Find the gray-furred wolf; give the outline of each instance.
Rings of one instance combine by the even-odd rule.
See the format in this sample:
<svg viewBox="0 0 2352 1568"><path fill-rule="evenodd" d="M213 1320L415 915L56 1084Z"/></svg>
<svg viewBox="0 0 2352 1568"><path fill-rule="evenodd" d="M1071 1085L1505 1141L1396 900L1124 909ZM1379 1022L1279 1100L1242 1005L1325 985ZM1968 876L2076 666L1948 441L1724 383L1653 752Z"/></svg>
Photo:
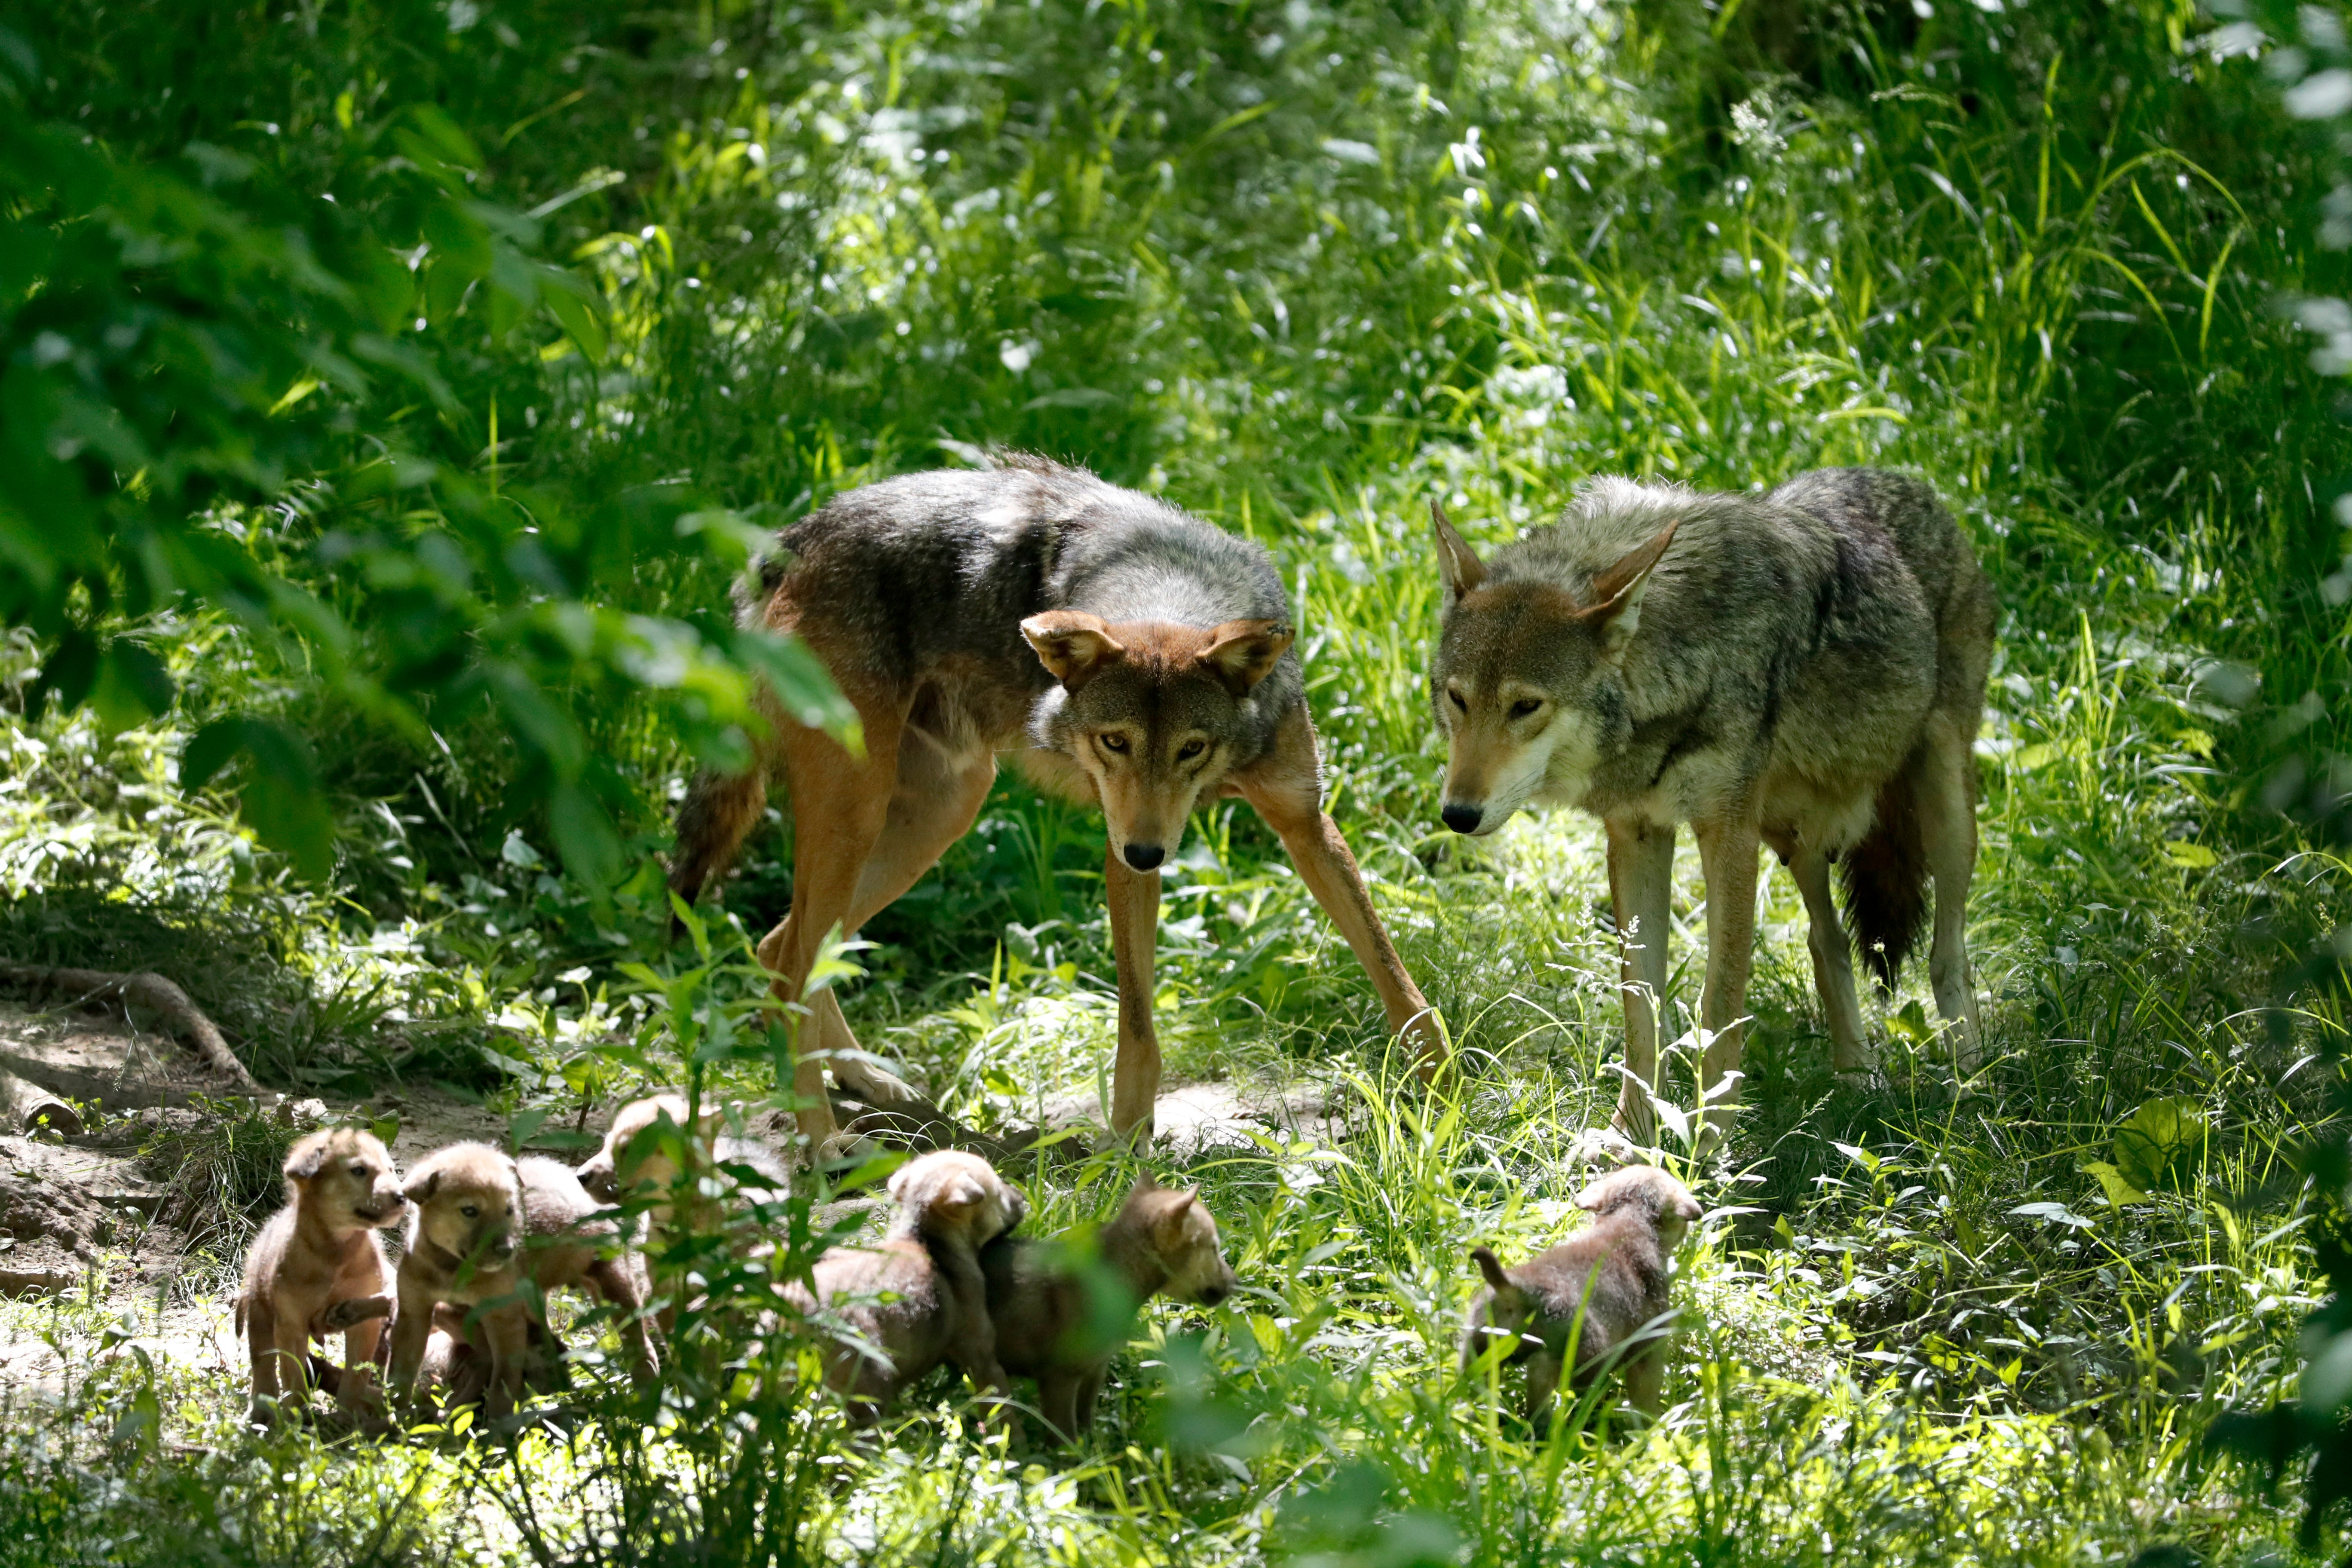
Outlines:
<svg viewBox="0 0 2352 1568"><path fill-rule="evenodd" d="M1727 1119L1739 1058L1752 946L1759 840L1791 869L1810 916L1810 952L1841 1073L1869 1068L1848 944L1830 888L1830 864L1843 859L1847 907L1866 961L1890 987L1926 917L1925 881L1935 882L1930 980L1963 1071L1975 1068L1981 1038L1963 932L1975 848L1973 741L1979 726L1996 610L1991 591L1955 521L1925 482L1884 470L1836 469L1801 474L1765 495L1724 495L1605 478L1585 487L1559 525L1538 530L1483 563L1434 507L1445 594L1430 694L1449 747L1442 816L1457 832L1488 835L1527 804L1576 805L1604 820L1614 918L1622 940L1628 1070L1617 1121L1622 1131L1649 1133L1676 824L1694 825L1708 891L1702 1086Z"/></svg>
<svg viewBox="0 0 2352 1568"><path fill-rule="evenodd" d="M792 910L759 949L783 1001L796 1002L828 931L854 931L906 891L973 822L1007 749L1040 785L1101 806L1108 832L1105 875L1120 997L1111 1119L1118 1132L1149 1135L1160 1074L1150 979L1161 873L1197 801L1238 795L1265 817L1374 983L1391 1028L1415 1036L1426 1076L1438 1063L1442 1036L1374 912L1349 850L1321 805L1318 755L1282 583L1264 549L1081 470L1019 457L985 470L914 474L845 493L782 532L786 556L766 565L744 621L798 636L825 666L863 721L863 754L770 707L772 732L755 767L739 775L701 774L680 809L670 887L689 900L726 863L762 810L771 773L788 784L796 826ZM803 1048L795 1074L800 1128L817 1155L835 1131L821 1078L824 1060L870 1100L901 1103L911 1092L863 1059L829 988L807 999L818 1049Z"/></svg>

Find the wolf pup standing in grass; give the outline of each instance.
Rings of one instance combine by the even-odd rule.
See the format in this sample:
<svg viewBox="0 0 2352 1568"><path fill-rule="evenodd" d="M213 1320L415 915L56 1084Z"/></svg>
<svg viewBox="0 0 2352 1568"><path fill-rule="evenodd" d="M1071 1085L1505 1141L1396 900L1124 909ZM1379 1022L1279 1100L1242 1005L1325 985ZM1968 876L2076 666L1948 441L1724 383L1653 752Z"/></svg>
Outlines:
<svg viewBox="0 0 2352 1568"><path fill-rule="evenodd" d="M1282 584L1265 550L1083 471L1021 457L985 471L914 474L842 495L782 533L787 555L767 566L745 620L803 638L856 708L863 727L863 754L779 711L760 763L743 774L698 776L680 811L671 888L688 900L722 868L762 810L771 773L787 782L796 826L792 911L760 945L782 999L796 1003L828 931L854 931L906 891L971 826L996 773L996 752L1012 749L1040 785L1101 805L1108 832L1105 873L1120 998L1111 1121L1118 1134L1149 1136L1160 1071L1150 1007L1160 874L1196 802L1237 795L1263 815L1374 983L1391 1029L1415 1036L1425 1075L1436 1068L1442 1037L1376 915L1347 845L1321 806L1318 755ZM899 1104L910 1092L866 1061L828 990L808 999L817 1047L803 1052L795 1076L800 1127L816 1155L836 1136L821 1075L824 1061L869 1100Z"/></svg>
<svg viewBox="0 0 2352 1568"><path fill-rule="evenodd" d="M1481 1245L1471 1249L1486 1286L1474 1300L1460 1350L1465 1372L1496 1341L1510 1345L1504 1363L1528 1363L1525 1417L1541 1433L1563 1372L1579 1389L1612 1370L1622 1377L1629 1403L1649 1415L1661 1410L1671 1260L1702 1208L1682 1183L1657 1168L1639 1164L1591 1182L1575 1201L1596 1217L1592 1226L1516 1268L1506 1269L1493 1252Z"/></svg>
<svg viewBox="0 0 2352 1568"><path fill-rule="evenodd" d="M1702 1083L1717 1133L1737 1102L1738 1068L1752 951L1759 840L1790 868L1807 909L1813 970L1841 1073L1870 1068L1847 939L1830 889L1830 865L1843 858L1847 906L1866 962L1889 987L1926 918L1925 880L1936 885L1930 978L1962 1072L1975 1068L1981 1037L1963 931L1976 846L1972 745L1980 722L1996 606L1990 588L1952 516L1923 481L1875 469L1804 473L1763 496L1717 495L1609 478L1587 487L1559 526L1541 529L1482 562L1434 507L1445 590L1443 626L1431 675L1431 695L1449 747L1442 818L1458 833L1490 835L1527 804L1572 805L1602 817L1622 968L1628 1069L1616 1125L1646 1140L1650 1133L1676 825L1694 825L1707 886Z"/></svg>
<svg viewBox="0 0 2352 1568"><path fill-rule="evenodd" d="M397 1171L383 1142L364 1129L339 1128L312 1133L292 1147L283 1166L287 1204L264 1225L248 1251L244 1284L236 1302L236 1321L250 1344L254 1420L257 1424L271 1419L307 1391L306 1374L312 1371L311 1341L334 1331L344 1333L346 1356L343 1374L329 1379L341 1406L372 1412L375 1397L371 1378L383 1325L374 1320L334 1315L339 1303L384 1296L394 1278L380 1232L401 1223L407 1210Z"/></svg>

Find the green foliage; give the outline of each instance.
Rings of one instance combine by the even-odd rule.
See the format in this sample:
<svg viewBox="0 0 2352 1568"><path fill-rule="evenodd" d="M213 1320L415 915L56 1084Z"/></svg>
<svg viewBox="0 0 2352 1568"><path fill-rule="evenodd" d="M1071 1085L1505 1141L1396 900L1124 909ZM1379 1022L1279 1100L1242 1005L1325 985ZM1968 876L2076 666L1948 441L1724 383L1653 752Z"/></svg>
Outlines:
<svg viewBox="0 0 2352 1568"><path fill-rule="evenodd" d="M720 606L751 540L843 487L1005 443L1076 458L1266 542L1293 585L1334 803L1381 910L1471 1064L1458 1100L1424 1101L1389 1069L1367 989L1260 826L1229 803L1203 813L1167 881L1160 1017L1182 1077L1290 1096L1285 1115L1189 1159L1246 1288L1228 1310L1147 1310L1091 1442L1061 1459L972 1438L961 1386L936 1382L871 1446L781 1379L802 1348L757 1329L780 1275L709 1237L659 1262L709 1290L657 1417L622 1394L565 1440L281 1450L363 1496L417 1477L434 1509L538 1560L1260 1562L2072 1562L2187 1550L2220 1562L2290 1550L2293 1527L2201 1441L2217 1413L2278 1402L2336 1244L2307 1230L2295 1160L2338 1093L2341 995L2324 967L2266 1024L2277 952L2338 924L2347 871L2327 855L2346 656L2329 475L2347 465L2333 387L2275 300L2352 296L2322 228L2338 148L2295 118L2342 59L2319 8L2258 17L2291 57L2170 1L2083 7L1463 4L714 5L586 13L528 0L215 8L203 30L162 0L20 22L6 166L86 169L88 187L10 174L8 233L81 271L26 272L5 298L9 387L101 415L105 438L5 422L110 552L58 574L0 650L0 942L163 966L230 1022L257 1068L349 1093L390 1073L464 1081L541 1147L640 1081L758 1097L777 1049L740 938L782 909L787 839L765 832L691 949L661 953L660 820L683 764L741 756L748 670L816 710L805 665L729 629ZM1741 489L1843 461L1909 465L1953 498L2005 605L1981 775L1984 857L1973 914L1995 1060L1957 1086L1916 994L1887 1007L1883 1087L1831 1079L1791 889L1767 883L1740 1165L1699 1178L1717 1215L1689 1258L1669 1418L1640 1433L1597 1406L1539 1446L1454 1369L1471 1242L1521 1256L1569 1229L1572 1140L1614 1100L1618 1020L1598 841L1565 818L1471 847L1435 832L1424 650L1436 609L1424 521L1433 493L1484 540L1542 521L1580 478L1612 469ZM862 1037L975 1121L1028 1122L1096 1094L1115 1020L1093 821L1008 781L938 873L866 931L865 976L837 975ZM104 1498L71 1468L20 1468L28 1534L95 1531L172 1491L154 1459ZM1115 1156L1020 1172L1048 1235L1106 1218L1134 1173ZM272 845L339 857L333 894L292 887L207 791L230 779ZM797 1197L762 1223L793 1260L856 1216ZM310 1520L226 1459L221 1506ZM2330 1434L2325 1358L2280 1440ZM194 1430L237 1397L223 1382L158 1407ZM1704 927L1686 864L1676 922Z"/></svg>

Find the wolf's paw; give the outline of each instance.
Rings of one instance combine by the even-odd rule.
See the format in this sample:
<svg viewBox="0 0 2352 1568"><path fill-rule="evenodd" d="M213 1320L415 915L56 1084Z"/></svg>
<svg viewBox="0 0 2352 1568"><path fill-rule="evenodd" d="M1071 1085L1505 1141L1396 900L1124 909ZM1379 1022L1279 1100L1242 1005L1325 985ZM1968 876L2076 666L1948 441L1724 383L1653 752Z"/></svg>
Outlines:
<svg viewBox="0 0 2352 1568"><path fill-rule="evenodd" d="M319 1332L332 1333L345 1331L362 1322L391 1316L394 1304L388 1296L378 1294L363 1297L345 1298L331 1304L320 1316Z"/></svg>

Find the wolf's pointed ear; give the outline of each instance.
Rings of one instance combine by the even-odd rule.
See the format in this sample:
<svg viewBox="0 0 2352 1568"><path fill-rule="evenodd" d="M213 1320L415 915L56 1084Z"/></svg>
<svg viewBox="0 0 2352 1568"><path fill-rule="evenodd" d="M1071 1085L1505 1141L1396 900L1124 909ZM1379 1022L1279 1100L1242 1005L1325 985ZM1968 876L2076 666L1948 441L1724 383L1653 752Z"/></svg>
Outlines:
<svg viewBox="0 0 2352 1568"><path fill-rule="evenodd" d="M1471 1255L1489 1287L1498 1292L1511 1289L1511 1284L1496 1254L1483 1245L1471 1248Z"/></svg>
<svg viewBox="0 0 2352 1568"><path fill-rule="evenodd" d="M420 1205L430 1199L437 1190L442 1173L436 1170L427 1173L421 1181L413 1179L402 1191L403 1198L409 1203Z"/></svg>
<svg viewBox="0 0 2352 1568"><path fill-rule="evenodd" d="M1641 605L1653 572L1671 542L1679 525L1680 519L1670 521L1651 539L1622 557L1597 578L1592 586L1592 605L1580 613L1583 618L1600 624L1605 634L1604 654L1612 658L1621 653L1638 628Z"/></svg>
<svg viewBox="0 0 2352 1568"><path fill-rule="evenodd" d="M1288 624L1262 618L1228 621L1210 629L1208 643L1198 656L1200 663L1215 674L1235 699L1244 696L1269 674L1294 640L1295 633Z"/></svg>
<svg viewBox="0 0 2352 1568"><path fill-rule="evenodd" d="M1139 1197L1162 1189L1152 1173L1148 1170L1139 1173L1137 1181L1129 1194L1130 1198Z"/></svg>
<svg viewBox="0 0 2352 1568"><path fill-rule="evenodd" d="M1447 605L1482 586L1486 568L1463 537L1451 526L1441 502L1432 499L1431 511L1439 545L1442 574Z"/></svg>
<svg viewBox="0 0 2352 1568"><path fill-rule="evenodd" d="M1125 647L1110 636L1107 623L1089 613L1065 610L1036 615L1021 622L1021 632L1037 654L1042 663L1067 690L1075 693L1108 665L1124 656Z"/></svg>
<svg viewBox="0 0 2352 1568"><path fill-rule="evenodd" d="M290 1179L306 1181L315 1177L324 1164L329 1141L324 1134L317 1134L304 1140L291 1150L283 1167L283 1174Z"/></svg>

